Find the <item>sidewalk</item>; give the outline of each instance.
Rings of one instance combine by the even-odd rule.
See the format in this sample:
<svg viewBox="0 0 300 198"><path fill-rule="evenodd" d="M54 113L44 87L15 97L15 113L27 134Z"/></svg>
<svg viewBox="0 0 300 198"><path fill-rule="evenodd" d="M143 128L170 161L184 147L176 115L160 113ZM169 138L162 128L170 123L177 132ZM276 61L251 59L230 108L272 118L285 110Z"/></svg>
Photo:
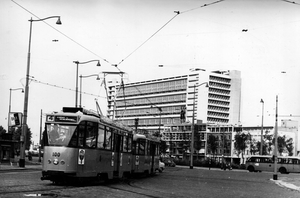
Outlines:
<svg viewBox="0 0 300 198"><path fill-rule="evenodd" d="M281 176L283 175L278 176L278 180L274 180L272 179L270 180L274 182L278 185L284 187L300 192L300 174L295 176L293 174L293 177Z"/></svg>
<svg viewBox="0 0 300 198"><path fill-rule="evenodd" d="M25 167L20 167L18 163L14 162L15 163L9 163L11 162L7 161L0 163L0 173L1 171L16 170L20 170L33 169L37 170L40 169L41 171L42 167L42 162L38 162L38 158L33 158L32 162L31 160L30 162L26 157L25 162Z"/></svg>

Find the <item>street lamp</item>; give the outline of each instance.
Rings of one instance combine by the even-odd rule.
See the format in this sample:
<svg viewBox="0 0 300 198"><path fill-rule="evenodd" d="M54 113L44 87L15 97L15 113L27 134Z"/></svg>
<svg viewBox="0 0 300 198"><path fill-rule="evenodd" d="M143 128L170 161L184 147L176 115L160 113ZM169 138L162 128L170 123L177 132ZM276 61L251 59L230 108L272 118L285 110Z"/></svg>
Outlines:
<svg viewBox="0 0 300 198"><path fill-rule="evenodd" d="M76 69L76 89L75 93L76 91L75 96L75 107L77 107L78 95L78 65L80 64L84 64L92 62L97 62L97 66L101 66L100 61L101 60L89 60L91 61L81 62L77 61L73 61L76 65L77 66Z"/></svg>
<svg viewBox="0 0 300 198"><path fill-rule="evenodd" d="M18 90L22 90L22 93L24 93L24 89L22 88L18 88L14 89L10 88L9 102L9 106L8 119L8 133L10 130L10 126L9 122L10 124L10 120L11 106L11 92L14 91Z"/></svg>
<svg viewBox="0 0 300 198"><path fill-rule="evenodd" d="M85 76L80 75L79 78L80 76L80 100L79 104L80 102L79 107L83 107L82 106L81 104L83 103L81 103L82 99L82 78L86 78L94 76L97 76L96 80L100 80L100 78L98 74L94 74Z"/></svg>
<svg viewBox="0 0 300 198"><path fill-rule="evenodd" d="M194 93L193 102L193 106L192 119L191 134L191 146L190 161L190 169L193 169L193 161L194 145L194 125L195 103L195 97L196 87L202 86L203 85L207 85L204 87L209 87L208 83L206 82L200 84L199 85L195 84L193 86L194 90L193 95Z"/></svg>
<svg viewBox="0 0 300 198"><path fill-rule="evenodd" d="M275 142L274 155L274 169L273 180L277 180L277 154L278 142L277 138L278 132L278 95L276 95L276 108L275 123L275 127L274 138Z"/></svg>
<svg viewBox="0 0 300 198"><path fill-rule="evenodd" d="M260 151L260 155L263 155L263 124L264 110L264 102L262 98L260 102L262 103L262 116L261 131L261 140Z"/></svg>
<svg viewBox="0 0 300 198"><path fill-rule="evenodd" d="M28 107L29 91L29 80L30 74L29 76L30 70L30 59L31 51L30 53L31 48L31 44L32 26L32 22L44 21L45 20L52 18L58 18L56 24L61 25L60 16L51 16L46 18L34 20L32 18L29 20L30 22L29 44L28 51L27 63L26 80L25 88L24 105L23 119L22 134L20 138L21 145L21 149L19 164L20 167L25 167L25 152L26 138L26 134L28 129L27 122Z"/></svg>

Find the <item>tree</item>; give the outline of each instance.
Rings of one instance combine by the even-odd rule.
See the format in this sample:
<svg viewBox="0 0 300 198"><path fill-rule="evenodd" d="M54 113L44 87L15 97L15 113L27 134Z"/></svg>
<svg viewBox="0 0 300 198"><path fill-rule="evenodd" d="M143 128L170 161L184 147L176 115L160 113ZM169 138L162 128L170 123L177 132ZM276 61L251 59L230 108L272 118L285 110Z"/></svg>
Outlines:
<svg viewBox="0 0 300 198"><path fill-rule="evenodd" d="M290 139L286 140L286 146L288 153L289 156L293 156L293 150L294 148L293 143L293 139L292 138L288 138Z"/></svg>
<svg viewBox="0 0 300 198"><path fill-rule="evenodd" d="M2 136L2 134L6 133L6 131L1 125L0 128L0 136Z"/></svg>
<svg viewBox="0 0 300 198"><path fill-rule="evenodd" d="M216 154L217 148L218 146L217 141L215 136L210 134L208 137L207 144L208 149L210 150L214 157L215 152Z"/></svg>
<svg viewBox="0 0 300 198"><path fill-rule="evenodd" d="M166 141L161 141L160 146L160 153L161 153L165 154L167 149L167 146Z"/></svg>
<svg viewBox="0 0 300 198"><path fill-rule="evenodd" d="M200 132L196 132L194 135L194 141L195 139L194 143L194 147L196 151L197 149L197 157L198 159L198 155L200 148L201 150L201 136Z"/></svg>
<svg viewBox="0 0 300 198"><path fill-rule="evenodd" d="M239 132L235 135L234 139L235 138L234 146L237 152L238 152L238 157L241 153L242 154L242 158L243 162L241 163L244 163L244 152L247 147L247 141L249 141L251 136L249 135L251 134L246 134L242 132L243 133Z"/></svg>
<svg viewBox="0 0 300 198"><path fill-rule="evenodd" d="M278 140L278 151L280 155L281 157L282 155L282 154L286 146L285 137L286 136L279 136L277 142Z"/></svg>
<svg viewBox="0 0 300 198"><path fill-rule="evenodd" d="M264 153L266 154L270 154L270 153L272 149L272 144L273 134L270 134L270 131L266 131L264 135L263 136L264 140L263 151L263 155Z"/></svg>
<svg viewBox="0 0 300 198"><path fill-rule="evenodd" d="M17 128L12 128L11 131L12 135L13 133L13 138L11 139L18 141L20 141L20 137L22 132L22 127L15 127ZM31 137L32 139L32 134L30 128L28 128L26 136L26 142L25 149L28 150L29 150L31 143L32 145ZM16 149L20 149L20 145L18 144Z"/></svg>
<svg viewBox="0 0 300 198"><path fill-rule="evenodd" d="M286 139L286 138L285 134L284 136L278 136L277 140L278 144L278 149L277 147L280 156L282 156L282 154L284 151L288 152L288 155L291 156L293 155L293 151L294 147L293 144L293 140L292 138ZM275 139L273 137L273 144L275 143Z"/></svg>
<svg viewBox="0 0 300 198"><path fill-rule="evenodd" d="M251 139L250 142L250 153L251 155L255 155L257 151L257 141L255 139Z"/></svg>

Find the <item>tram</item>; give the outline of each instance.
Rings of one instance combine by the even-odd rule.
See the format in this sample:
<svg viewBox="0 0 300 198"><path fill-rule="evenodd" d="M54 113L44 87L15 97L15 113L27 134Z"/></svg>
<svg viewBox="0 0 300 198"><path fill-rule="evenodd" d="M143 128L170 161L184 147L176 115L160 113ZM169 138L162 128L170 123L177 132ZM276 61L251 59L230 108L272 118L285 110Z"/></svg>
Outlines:
<svg viewBox="0 0 300 198"><path fill-rule="evenodd" d="M159 170L159 147L160 141L157 139L134 133L132 128L82 108L63 107L62 112L49 114L46 115L45 128L43 135L44 153L41 180L49 180L55 183L72 181L76 180L83 181L86 179L105 180L126 177L134 173L143 173L152 174Z"/></svg>

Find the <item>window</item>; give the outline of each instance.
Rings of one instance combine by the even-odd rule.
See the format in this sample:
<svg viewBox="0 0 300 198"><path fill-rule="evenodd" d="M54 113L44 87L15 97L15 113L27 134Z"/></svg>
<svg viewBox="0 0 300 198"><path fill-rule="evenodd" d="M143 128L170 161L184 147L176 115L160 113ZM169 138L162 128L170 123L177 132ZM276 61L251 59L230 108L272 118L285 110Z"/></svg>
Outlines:
<svg viewBox="0 0 300 198"><path fill-rule="evenodd" d="M96 140L97 134L98 124L94 122L87 122L86 131L85 147L90 148L96 148Z"/></svg>
<svg viewBox="0 0 300 198"><path fill-rule="evenodd" d="M77 137L78 135L77 134L78 130L76 129L74 132L74 133L70 141L69 146L72 147L76 147L77 145L77 139L78 141Z"/></svg>
<svg viewBox="0 0 300 198"><path fill-rule="evenodd" d="M123 139L123 151L126 152L128 151L128 136L124 136Z"/></svg>
<svg viewBox="0 0 300 198"><path fill-rule="evenodd" d="M70 141L72 136L74 136L74 134L76 131L76 126L74 125L66 125L52 124L48 124L46 125L47 135L47 141L46 145L65 146L67 146L68 145ZM75 147L77 144L77 138L75 138Z"/></svg>
<svg viewBox="0 0 300 198"><path fill-rule="evenodd" d="M126 151L131 152L132 152L132 135L129 135L128 138L128 150Z"/></svg>
<svg viewBox="0 0 300 198"><path fill-rule="evenodd" d="M146 142L144 141L139 141L139 150L138 154L143 155L145 155L145 150Z"/></svg>
<svg viewBox="0 0 300 198"><path fill-rule="evenodd" d="M104 131L104 126L100 125L98 131L98 137L97 144L97 148L104 148L104 137L105 139L104 134L105 134Z"/></svg>
<svg viewBox="0 0 300 198"><path fill-rule="evenodd" d="M79 131L78 129L78 147L82 147L84 146L84 142L85 128L86 122L84 121L83 123L82 121L78 127Z"/></svg>
<svg viewBox="0 0 300 198"><path fill-rule="evenodd" d="M126 135L124 136L123 137L123 152L130 152L132 151L131 146L132 148L132 136L130 135Z"/></svg>
<svg viewBox="0 0 300 198"><path fill-rule="evenodd" d="M105 149L110 150L112 149L112 131L110 127L106 127L106 131L105 142L105 147L104 145Z"/></svg>

